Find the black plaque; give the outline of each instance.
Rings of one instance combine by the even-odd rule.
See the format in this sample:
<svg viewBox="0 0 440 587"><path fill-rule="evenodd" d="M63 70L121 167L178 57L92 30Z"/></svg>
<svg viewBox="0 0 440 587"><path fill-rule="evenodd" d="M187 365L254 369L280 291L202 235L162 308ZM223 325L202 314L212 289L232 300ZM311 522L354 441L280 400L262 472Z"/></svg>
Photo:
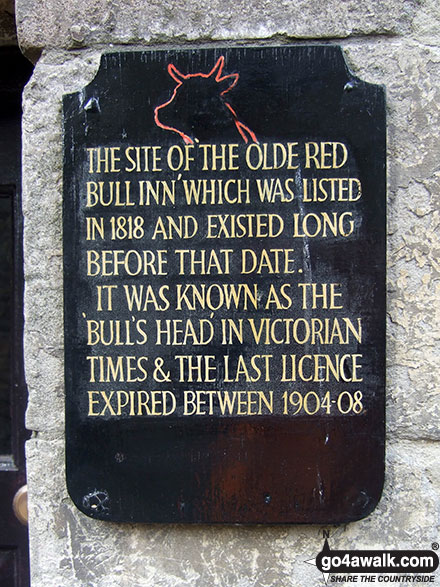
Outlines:
<svg viewBox="0 0 440 587"><path fill-rule="evenodd" d="M383 88L366 83L350 74L339 47L327 46L122 52L104 55L96 77L84 90L64 97L64 224L66 431L67 484L74 503L87 515L111 521L261 523L340 523L362 518L372 511L381 495L384 465L385 264L385 109Z"/></svg>

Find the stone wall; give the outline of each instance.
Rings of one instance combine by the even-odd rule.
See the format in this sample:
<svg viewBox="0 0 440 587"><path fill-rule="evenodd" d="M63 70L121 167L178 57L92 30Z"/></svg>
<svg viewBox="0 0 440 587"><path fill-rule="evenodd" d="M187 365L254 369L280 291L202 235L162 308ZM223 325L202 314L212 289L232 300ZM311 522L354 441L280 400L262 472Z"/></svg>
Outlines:
<svg viewBox="0 0 440 587"><path fill-rule="evenodd" d="M260 0L172 2L105 0L66 2L59 0L16 0L19 44L31 56L41 55L24 95L23 186L25 229L25 345L26 375L30 398L26 424L34 433L27 445L32 581L33 587L250 586L304 586L322 584L322 577L316 568L305 563L323 548L321 526L233 527L113 524L85 518L70 502L64 480L64 427L62 268L62 95L79 90L95 76L102 51L148 47L295 43L309 40L341 44L351 71L366 81L386 85L388 114L388 288L387 453L385 490L379 506L366 520L330 529L332 548L428 548L439 539L440 493L439 402L440 360L440 218L439 214L440 92L440 5L434 0L376 0L356 1L282 0L278 3Z"/></svg>

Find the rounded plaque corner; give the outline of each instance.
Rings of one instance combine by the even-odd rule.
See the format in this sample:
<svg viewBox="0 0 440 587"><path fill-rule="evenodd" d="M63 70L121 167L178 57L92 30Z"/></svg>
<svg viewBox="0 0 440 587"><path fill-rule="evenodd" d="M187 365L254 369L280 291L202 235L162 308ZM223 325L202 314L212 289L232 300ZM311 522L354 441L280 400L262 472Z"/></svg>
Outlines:
<svg viewBox="0 0 440 587"><path fill-rule="evenodd" d="M353 69L356 62L351 57L348 47L342 47L338 45L337 48L340 49L341 57L343 61L348 79L348 80L344 87L344 94L355 93L362 86L374 88L385 97L386 89L385 84L378 84L367 80L354 73Z"/></svg>
<svg viewBox="0 0 440 587"><path fill-rule="evenodd" d="M104 489L94 487L82 495L78 491L74 491L69 485L69 480L67 479L66 485L69 496L76 508L89 518L101 520L110 520L111 504L109 493Z"/></svg>
<svg viewBox="0 0 440 587"><path fill-rule="evenodd" d="M93 110L90 106L91 99L84 97L89 95L95 85L97 85L99 76L105 67L105 61L106 53L102 53L98 56L100 60L96 59L93 69L90 74L90 79L82 81L81 87L65 94L63 94L63 108L65 116L69 116L78 109L83 109L87 111Z"/></svg>
<svg viewBox="0 0 440 587"><path fill-rule="evenodd" d="M377 508L382 498L384 486L384 470L382 476L383 477L377 479L378 485L373 495L368 495L367 491L361 491L358 500L354 505L353 519L348 520L348 523L357 522L368 518Z"/></svg>

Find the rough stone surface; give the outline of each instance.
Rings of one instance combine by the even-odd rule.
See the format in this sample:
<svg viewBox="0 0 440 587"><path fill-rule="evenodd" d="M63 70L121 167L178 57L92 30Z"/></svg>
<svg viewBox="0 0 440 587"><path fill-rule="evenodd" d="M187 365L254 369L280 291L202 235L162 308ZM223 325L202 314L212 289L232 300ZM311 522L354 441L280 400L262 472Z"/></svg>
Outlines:
<svg viewBox="0 0 440 587"><path fill-rule="evenodd" d="M423 41L424 43L439 47L439 41L440 3L436 0L424 0L418 4L420 5L415 13L412 25L412 36Z"/></svg>
<svg viewBox="0 0 440 587"><path fill-rule="evenodd" d="M347 37L351 35L378 34L398 34L407 30L413 18L417 4L416 0L378 0L326 2L319 0L283 0L276 2L268 0L211 0L208 4L202 0L187 1L175 0L168 2L138 0L97 0L69 2L62 0L21 0L17 5L17 21L21 44L25 49L50 47L67 48L104 43L123 44L161 42L180 42L204 39L223 40L240 39L260 39L273 37L314 38Z"/></svg>
<svg viewBox="0 0 440 587"><path fill-rule="evenodd" d="M32 587L143 587L148 586L289 587L321 584L323 578L314 567L303 562L314 557L323 545L321 527L220 527L110 524L85 518L72 504L65 489L63 434L62 241L61 231L62 163L61 95L78 90L92 79L99 63L100 51L71 52L49 49L42 57L24 94L24 213L25 217L26 325L25 343L27 384L31 393L26 425L36 432L27 447L30 496ZM373 514L363 521L330 530L333 548L429 548L432 541L437 541L440 516L440 472L438 382L440 378L440 284L439 175L438 154L440 150L440 49L406 39L374 39L348 40L344 45L349 65L360 78L387 86L389 171L388 204L389 226L388 261L388 438L386 483L382 500Z"/></svg>
<svg viewBox="0 0 440 587"><path fill-rule="evenodd" d="M369 45L350 46L349 55L353 70L370 81L386 84L388 109L388 350L388 413L387 417L390 435L409 438L440 439L439 421L440 409L438 401L440 374L439 350L440 332L440 241L439 237L440 179L438 160L440 141L438 130L440 123L440 48L414 45L403 46L399 41L387 41Z"/></svg>
<svg viewBox="0 0 440 587"><path fill-rule="evenodd" d="M63 330L62 247L62 136L61 103L63 94L80 89L92 78L99 64L99 55L68 60L61 71L58 59L48 54L38 65L35 74L26 86L23 110L23 151L26 165L26 157L37 157L23 176L23 190L27 195L23 202L24 226L24 249L26 280L26 297L29 314L26 320L25 345L30 351L26 361L26 376L32 390L36 390L36 394L30 393L27 416L28 429L55 433L60 436L64 433Z"/></svg>

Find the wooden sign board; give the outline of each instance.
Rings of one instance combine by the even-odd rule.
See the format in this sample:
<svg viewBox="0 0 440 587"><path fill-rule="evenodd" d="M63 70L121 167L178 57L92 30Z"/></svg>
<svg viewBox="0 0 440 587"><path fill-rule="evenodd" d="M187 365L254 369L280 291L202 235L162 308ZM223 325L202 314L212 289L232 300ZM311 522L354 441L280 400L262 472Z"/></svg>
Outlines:
<svg viewBox="0 0 440 587"><path fill-rule="evenodd" d="M339 523L362 518L374 509L382 492L384 462L385 266L385 113L383 88L362 82L350 73L337 46L299 46L293 47L146 51L105 54L95 79L81 91L64 97L64 230L66 421L67 484L73 501L88 516L115 521L239 523Z"/></svg>

